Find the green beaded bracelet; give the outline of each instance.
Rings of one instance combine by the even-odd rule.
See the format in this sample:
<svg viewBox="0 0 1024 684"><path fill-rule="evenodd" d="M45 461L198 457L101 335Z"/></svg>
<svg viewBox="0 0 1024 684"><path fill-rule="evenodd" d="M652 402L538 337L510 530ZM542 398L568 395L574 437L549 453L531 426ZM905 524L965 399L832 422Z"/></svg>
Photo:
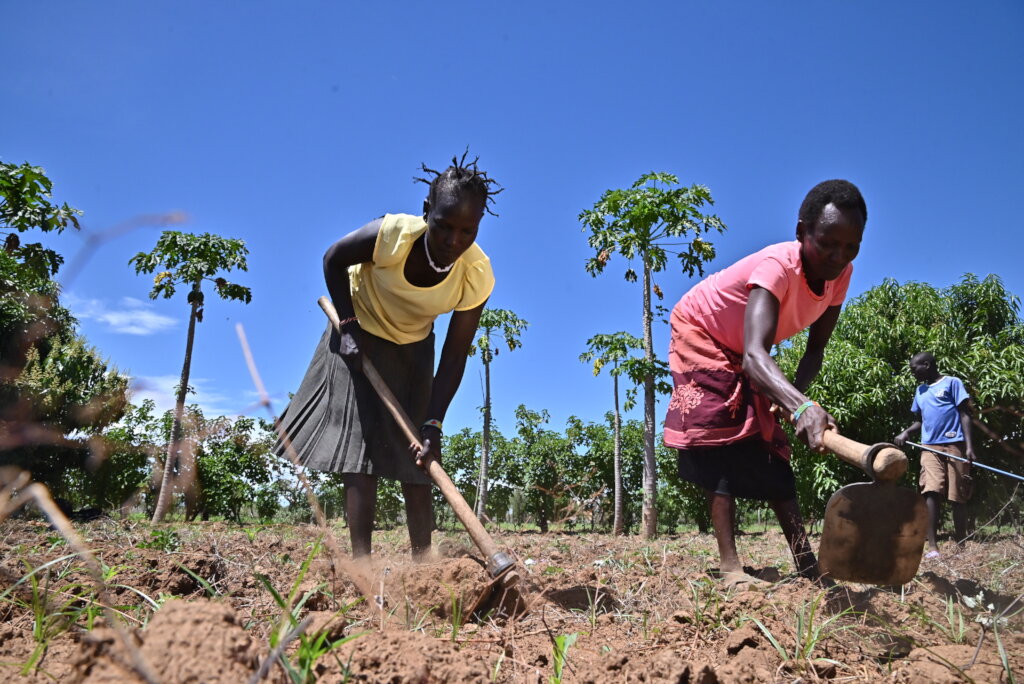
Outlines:
<svg viewBox="0 0 1024 684"><path fill-rule="evenodd" d="M821 406L817 402L812 400L808 400L802 404L796 409L792 415L792 423L795 425L804 411L808 408L812 406Z"/></svg>

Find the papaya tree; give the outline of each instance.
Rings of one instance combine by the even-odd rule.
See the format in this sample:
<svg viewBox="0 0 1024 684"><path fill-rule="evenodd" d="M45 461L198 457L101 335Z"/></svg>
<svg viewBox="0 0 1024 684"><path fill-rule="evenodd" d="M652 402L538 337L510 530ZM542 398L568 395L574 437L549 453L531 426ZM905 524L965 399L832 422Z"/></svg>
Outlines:
<svg viewBox="0 0 1024 684"><path fill-rule="evenodd" d="M29 231L60 233L69 227L79 229L78 217L82 212L67 205L54 202L52 198L52 183L41 168L26 163L19 165L0 162L0 315L0 382L4 386L0 402L0 411L10 417L17 396L13 394L10 383L21 373L30 350L41 340L68 330L75 324L69 312L58 304L59 287L54 278L64 260L62 255L38 242L26 242L22 236Z"/></svg>
<svg viewBox="0 0 1024 684"><path fill-rule="evenodd" d="M666 269L671 255L677 257L683 273L688 276L703 275L703 265L715 257L714 247L704 236L714 231L724 232L725 226L718 216L700 213L704 206L714 204L709 189L703 185L681 186L676 175L660 172L643 174L630 188L606 190L591 209L585 210L578 216L584 231L589 231L588 244L595 252L586 262L586 270L594 277L602 273L614 254L619 252L629 265L623 275L628 282L636 282L642 277L642 324L645 367L643 371L645 436L643 502L643 532L646 539L657 535L657 475L655 445L655 401L658 371L653 347L652 330L653 311L651 299L652 291L661 299L661 290L653 280L653 274Z"/></svg>
<svg viewBox="0 0 1024 684"><path fill-rule="evenodd" d="M580 355L581 362L592 362L594 375L597 376L606 365L611 364L610 374L613 380L613 467L614 477L613 494L614 498L613 535L623 534L621 419L619 389L619 377L623 371L623 362L631 358L633 350L642 349L642 341L626 332L621 331L616 333L595 335L587 341L588 350ZM625 410L629 410L635 403L634 395L627 395ZM635 387L630 389L635 393Z"/></svg>
<svg viewBox="0 0 1024 684"><path fill-rule="evenodd" d="M173 297L179 285L188 288L187 300L190 310L184 361L177 390L174 421L172 427L157 505L153 517L153 522L160 522L170 506L172 497L171 486L172 474L180 465L179 441L191 364L196 324L202 322L204 309L203 282L211 282L215 293L222 299L249 303L251 299L250 288L226 281L219 273L236 269L247 270L246 256L249 252L242 240L225 238L208 232L200 235L164 230L152 252L140 252L129 260L138 274L157 271L149 297L153 299Z"/></svg>
<svg viewBox="0 0 1024 684"><path fill-rule="evenodd" d="M477 485L476 511L477 517L483 517L487 508L488 470L491 442L492 405L491 398L490 365L499 352L502 341L510 352L522 346L520 336L528 326L528 322L520 318L510 310L485 308L481 315L476 338L469 352L471 356L479 352L484 368L485 390L480 462Z"/></svg>

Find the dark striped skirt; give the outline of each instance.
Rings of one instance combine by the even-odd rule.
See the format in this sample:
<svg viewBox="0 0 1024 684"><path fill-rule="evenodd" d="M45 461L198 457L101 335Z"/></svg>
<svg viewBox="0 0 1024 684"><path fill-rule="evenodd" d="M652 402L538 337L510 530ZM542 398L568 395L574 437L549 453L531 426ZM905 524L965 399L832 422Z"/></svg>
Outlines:
<svg viewBox="0 0 1024 684"><path fill-rule="evenodd" d="M287 437L301 464L312 469L327 472L368 474L414 484L430 484L430 478L418 467L409 451L409 441L381 401L370 383L361 372L353 372L348 363L338 354L339 336L329 325L321 339L297 392L278 420L279 427ZM361 348L365 357L370 359L416 426L425 421L432 385L434 361L434 333L419 342L401 345L375 336L363 331ZM274 452L287 458L284 442L279 439Z"/></svg>

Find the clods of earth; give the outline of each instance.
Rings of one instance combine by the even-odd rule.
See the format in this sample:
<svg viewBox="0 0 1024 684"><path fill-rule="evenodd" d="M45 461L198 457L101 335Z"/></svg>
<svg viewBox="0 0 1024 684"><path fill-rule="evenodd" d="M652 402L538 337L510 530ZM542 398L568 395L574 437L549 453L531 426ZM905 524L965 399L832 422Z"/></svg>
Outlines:
<svg viewBox="0 0 1024 684"><path fill-rule="evenodd" d="M7 682L466 682L814 682L1007 682L1024 678L1024 548L1018 535L994 535L943 548L942 558L924 560L916 580L902 587L874 587L844 583L826 587L794 575L783 538L772 529L739 536L739 549L751 572L769 585L728 589L716 577L713 537L696 533L666 536L653 541L600 534L495 532L500 545L519 556L521 580L513 590L493 586L467 537L456 532L437 532L438 556L430 563L413 564L403 531L376 532L373 561L357 566L346 557L346 530L339 528L327 540L316 527L289 525L240 527L219 523L151 525L102 519L78 527L101 566L115 618L103 610L81 557L43 522L10 520L0 524L0 664Z"/></svg>

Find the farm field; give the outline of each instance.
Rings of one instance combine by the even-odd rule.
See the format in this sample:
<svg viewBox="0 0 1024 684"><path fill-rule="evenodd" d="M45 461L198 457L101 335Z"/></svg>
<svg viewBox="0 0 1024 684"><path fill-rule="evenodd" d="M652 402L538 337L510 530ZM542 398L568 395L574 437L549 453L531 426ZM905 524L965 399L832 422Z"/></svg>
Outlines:
<svg viewBox="0 0 1024 684"><path fill-rule="evenodd" d="M942 560L924 560L916 580L899 589L841 583L829 589L794 575L782 535L771 529L740 535L739 552L755 574L773 583L765 590L728 592L712 577L717 557L712 536L686 532L646 542L637 537L581 533L499 533L496 541L517 553L525 568L518 589L500 595L487 589L487 577L465 534L436 533L437 561L413 565L403 529L375 533L374 562L360 569L345 560L333 566L316 527L298 525L238 526L221 523L169 524L100 520L77 526L101 563L113 603L133 634L139 652L160 682L251 682L275 644L299 622L304 629L285 644L283 661L272 662L262 681L471 682L745 682L777 681L1006 682L1024 678L1024 619L1019 598L1024 592L1024 549L1018 536L987 536L958 550L946 541ZM46 523L13 519L0 524L0 661L7 682L143 682L130 668L130 657L107 627L79 558ZM342 552L347 552L347 530L336 530Z"/></svg>

